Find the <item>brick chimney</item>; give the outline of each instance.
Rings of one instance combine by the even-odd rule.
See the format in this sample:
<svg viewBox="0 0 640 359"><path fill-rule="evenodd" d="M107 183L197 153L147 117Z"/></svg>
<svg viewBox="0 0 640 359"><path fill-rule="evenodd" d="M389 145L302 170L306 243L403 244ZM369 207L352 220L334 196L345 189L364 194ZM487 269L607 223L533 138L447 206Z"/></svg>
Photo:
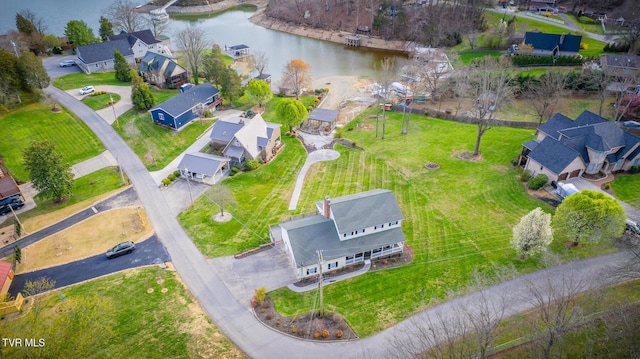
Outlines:
<svg viewBox="0 0 640 359"><path fill-rule="evenodd" d="M325 196L323 207L323 216L328 219L330 218L330 198L329 196Z"/></svg>

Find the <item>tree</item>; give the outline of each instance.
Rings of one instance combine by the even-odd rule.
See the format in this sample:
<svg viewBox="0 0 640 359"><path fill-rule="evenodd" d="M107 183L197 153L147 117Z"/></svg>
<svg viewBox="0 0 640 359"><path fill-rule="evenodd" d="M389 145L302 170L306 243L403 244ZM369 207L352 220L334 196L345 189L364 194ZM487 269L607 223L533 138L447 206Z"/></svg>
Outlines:
<svg viewBox="0 0 640 359"><path fill-rule="evenodd" d="M258 72L258 76L261 76L265 72L268 67L268 63L269 61L265 53L261 51L255 51L251 59L251 67L253 70Z"/></svg>
<svg viewBox="0 0 640 359"><path fill-rule="evenodd" d="M46 51L44 39L46 29L46 25L42 19L38 17L34 13L29 10L22 10L16 14L16 27L20 33L20 37L27 45L30 51L34 52L36 54Z"/></svg>
<svg viewBox="0 0 640 359"><path fill-rule="evenodd" d="M309 72L311 67L312 66L300 59L293 59L286 65L282 80L282 85L287 85L291 87L296 97L296 100L299 100L299 96L303 93L304 89L311 86L312 78Z"/></svg>
<svg viewBox="0 0 640 359"><path fill-rule="evenodd" d="M569 240L573 241L575 245L582 242L598 243L603 240L617 238L623 233L625 227L626 215L624 209L617 200L600 192L585 190L564 199L557 209L553 220L554 236L559 239Z"/></svg>
<svg viewBox="0 0 640 359"><path fill-rule="evenodd" d="M18 94L21 79L17 67L18 59L11 53L3 49L0 49L0 99L3 105L9 104L12 97Z"/></svg>
<svg viewBox="0 0 640 359"><path fill-rule="evenodd" d="M169 23L166 19L162 19L152 16L150 16L147 20L147 25L151 30L155 38L158 38L165 32L169 25Z"/></svg>
<svg viewBox="0 0 640 359"><path fill-rule="evenodd" d="M55 149L55 145L47 141L34 141L31 146L25 149L23 153L25 167L30 174L30 178L34 187L39 191L39 194L46 198L52 198L55 202L59 202L72 193L73 177L70 166L63 162L63 157Z"/></svg>
<svg viewBox="0 0 640 359"><path fill-rule="evenodd" d="M65 35L70 43L76 47L95 43L97 40L92 29L82 20L70 20L65 27Z"/></svg>
<svg viewBox="0 0 640 359"><path fill-rule="evenodd" d="M612 14L613 18L624 17L624 26L620 34L623 39L629 46L628 54L636 52L640 38L640 12L637 1L633 0L624 0L623 4L615 4L618 6L612 7L616 10Z"/></svg>
<svg viewBox="0 0 640 359"><path fill-rule="evenodd" d="M105 12L107 18L113 25L113 27L119 31L124 31L128 33L134 32L143 29L145 25L145 19L141 14L136 11L135 6L136 6L131 0L117 0L108 7Z"/></svg>
<svg viewBox="0 0 640 359"><path fill-rule="evenodd" d="M175 37L177 45L182 49L186 58L194 78L194 82L197 86L199 75L199 67L202 61L204 50L207 46L207 42L204 31L200 28L194 27L186 27L178 32Z"/></svg>
<svg viewBox="0 0 640 359"><path fill-rule="evenodd" d="M257 102L261 108L263 104L271 99L273 95L273 93L269 84L262 80L253 80L246 86L246 93L253 101Z"/></svg>
<svg viewBox="0 0 640 359"><path fill-rule="evenodd" d="M493 116L499 107L510 99L512 95L512 90L509 83L511 79L511 63L509 59L505 57L493 58L495 57L485 57L478 60L470 69L468 74L469 78L469 93L474 102L474 106L472 110L473 115L477 124L477 133L473 155L474 157L479 155L482 136L491 128L495 121Z"/></svg>
<svg viewBox="0 0 640 359"><path fill-rule="evenodd" d="M37 30L34 24L19 13L17 13L15 17L16 19L16 27L18 31L26 35L30 35L37 32Z"/></svg>
<svg viewBox="0 0 640 359"><path fill-rule="evenodd" d="M131 75L132 71L126 59L123 54L118 51L114 49L114 61L115 77L118 81L123 82L129 82L132 80Z"/></svg>
<svg viewBox="0 0 640 359"><path fill-rule="evenodd" d="M113 24L106 18L102 16L101 16L99 21L100 25L99 30L99 35L101 39L103 42L108 40L108 37L114 35L113 28Z"/></svg>
<svg viewBox="0 0 640 359"><path fill-rule="evenodd" d="M138 75L136 71L130 69L130 73L132 78L132 92L131 94L133 106L139 111L147 110L151 108L155 105L155 100L151 91L147 83L145 83L140 75Z"/></svg>
<svg viewBox="0 0 640 359"><path fill-rule="evenodd" d="M205 79L213 85L221 87L223 75L227 70L228 68L224 61L224 56L218 44L214 44L211 50L203 55L202 62L202 72Z"/></svg>
<svg viewBox="0 0 640 359"><path fill-rule="evenodd" d="M55 286L56 281L43 276L35 280L27 280L23 289L22 292L26 296L32 296L36 295L52 290Z"/></svg>
<svg viewBox="0 0 640 359"><path fill-rule="evenodd" d="M564 94L566 83L566 76L562 73L558 71L549 71L540 76L537 80L532 81L528 88L528 92L527 97L532 100L531 102L535 109L539 117L539 125L541 125L544 119L549 120L554 112L559 100Z"/></svg>
<svg viewBox="0 0 640 359"><path fill-rule="evenodd" d="M222 96L231 103L233 103L233 100L241 96L243 89L241 85L242 80L239 74L234 70L228 67L221 78Z"/></svg>
<svg viewBox="0 0 640 359"><path fill-rule="evenodd" d="M542 209L538 207L522 217L519 223L513 227L513 236L511 240L511 244L523 260L528 255L533 255L545 251L551 243L553 239L552 230L550 225L551 221L551 215L542 211Z"/></svg>
<svg viewBox="0 0 640 359"><path fill-rule="evenodd" d="M386 58L381 60L378 67L376 76L381 87L379 96L381 93L383 100L383 104L387 103L389 98L391 85L396 75L395 72L396 71L395 62L393 58ZM386 110L385 111L386 106L383 106L382 115L382 132L381 139L385 138ZM379 107L377 104L376 113L376 138L378 134L378 126L379 120L378 115Z"/></svg>
<svg viewBox="0 0 640 359"><path fill-rule="evenodd" d="M306 119L308 115L308 111L302 102L294 99L286 98L281 101L276 107L275 109L277 117L286 125L288 125L290 131L295 127L300 125Z"/></svg>
<svg viewBox="0 0 640 359"><path fill-rule="evenodd" d="M33 89L42 89L50 85L50 79L46 71L43 66L41 59L31 52L23 52L20 57L17 64L20 77L24 86Z"/></svg>

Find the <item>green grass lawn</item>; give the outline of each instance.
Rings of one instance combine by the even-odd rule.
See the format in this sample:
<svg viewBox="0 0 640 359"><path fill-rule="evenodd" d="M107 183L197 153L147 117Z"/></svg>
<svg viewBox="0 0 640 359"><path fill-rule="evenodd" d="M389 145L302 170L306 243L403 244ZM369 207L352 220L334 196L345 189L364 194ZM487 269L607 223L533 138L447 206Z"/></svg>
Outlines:
<svg viewBox="0 0 640 359"><path fill-rule="evenodd" d="M497 57L498 57L504 53L501 51L471 51L469 52L465 52L459 53L459 57L464 66L469 66L474 59L488 56Z"/></svg>
<svg viewBox="0 0 640 359"><path fill-rule="evenodd" d="M29 177L23 165L23 149L31 145L33 141L47 140L56 145L56 149L63 156L64 161L72 165L97 155L105 149L94 133L77 117L63 108L62 112L53 113L49 105L35 103L21 108L6 115L0 117L0 123L3 133L9 134L5 140L0 142L0 153L3 157L3 160L15 178L21 181L28 181Z"/></svg>
<svg viewBox="0 0 640 359"><path fill-rule="evenodd" d="M3 348L3 355L8 358L19 357L41 356L49 348L49 353L57 353L53 357L118 358L244 358L242 352L219 331L180 281L176 272L163 270L155 266L118 273L46 294L38 299L43 309L35 326L28 321L33 320L33 311L28 311L15 320L3 319L0 326L3 337L45 338L45 348L35 348L26 353L23 348ZM62 308L66 305L84 301L103 304L90 311L85 309L85 315L91 316L72 319ZM87 346L84 352L78 353L77 345ZM96 331L101 324L107 328ZM153 292L148 294L148 288L152 288ZM63 323L68 325L55 327ZM168 289L164 294L162 288Z"/></svg>
<svg viewBox="0 0 640 359"><path fill-rule="evenodd" d="M82 100L83 103L95 111L100 110L106 107L107 103L112 99L117 103L121 99L120 95L112 93L108 93L100 95L92 96L85 96Z"/></svg>
<svg viewBox="0 0 640 359"><path fill-rule="evenodd" d="M119 117L120 129L114 121L113 127L128 144L140 158L149 170L153 171L162 169L196 140L213 122L209 119L202 121L197 120L186 126L179 131L175 131L153 124L150 114L146 112L139 113L134 110L130 110Z"/></svg>
<svg viewBox="0 0 640 359"><path fill-rule="evenodd" d="M131 82L121 82L115 79L115 72L105 72L103 73L91 73L93 74L77 73L69 74L53 80L52 84L57 87L63 90L69 90L91 85L95 86L102 85L131 86Z"/></svg>
<svg viewBox="0 0 640 359"><path fill-rule="evenodd" d="M611 183L611 187L615 192L616 197L625 202L635 207L640 208L640 174L636 174L634 175L618 175L615 180Z"/></svg>

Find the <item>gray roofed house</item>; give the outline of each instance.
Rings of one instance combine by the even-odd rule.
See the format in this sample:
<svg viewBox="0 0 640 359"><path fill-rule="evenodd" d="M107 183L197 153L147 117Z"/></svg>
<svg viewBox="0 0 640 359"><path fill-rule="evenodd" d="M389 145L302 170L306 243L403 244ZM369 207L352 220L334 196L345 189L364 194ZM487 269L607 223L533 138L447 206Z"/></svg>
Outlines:
<svg viewBox="0 0 640 359"><path fill-rule="evenodd" d="M230 168L228 164L230 160L227 158L209 154L196 152L198 153L188 153L184 155L178 166L178 168L183 176L187 176L191 179L212 185L221 180L229 173Z"/></svg>
<svg viewBox="0 0 640 359"><path fill-rule="evenodd" d="M322 251L324 261L322 271L334 270L374 258L403 254L405 238L401 228L402 215L395 197L392 191L378 189L357 194L325 200L317 203L317 214L288 221L272 227L270 233L272 240L277 243L281 241L287 250L298 279L315 276L320 272L317 251Z"/></svg>
<svg viewBox="0 0 640 359"><path fill-rule="evenodd" d="M245 125L239 122L225 121L217 121L214 125L211 132L210 137L212 141L215 145L222 146L226 146L232 139L238 130L239 130Z"/></svg>
<svg viewBox="0 0 640 359"><path fill-rule="evenodd" d="M199 117L203 111L214 111L223 102L219 95L219 90L208 82L197 86L188 88L183 92L178 95L173 97L149 110L152 116L152 122L175 129L179 129L193 120Z"/></svg>
<svg viewBox="0 0 640 359"><path fill-rule="evenodd" d="M164 55L149 51L145 54L138 67L139 72L148 83L162 87L172 87L176 88L188 82L188 72L174 60Z"/></svg>
<svg viewBox="0 0 640 359"><path fill-rule="evenodd" d="M582 36L569 34L556 34L536 32L526 32L525 34L524 43L533 47L533 55L569 56L575 56L579 53Z"/></svg>
<svg viewBox="0 0 640 359"><path fill-rule="evenodd" d="M525 163L525 167L533 176L541 173L546 174L550 180L560 181L582 175L595 175L601 172L607 173L628 170L633 166L640 166L640 139L622 129L615 123L607 120L589 111L585 111L573 121L564 116L558 114L554 116L546 123L539 127L536 139L528 141L524 144L519 163Z"/></svg>
<svg viewBox="0 0 640 359"><path fill-rule="evenodd" d="M640 56L633 54L602 54L600 57L600 63L603 70L607 75L618 78L620 80L627 78L633 79L640 75Z"/></svg>
<svg viewBox="0 0 640 359"><path fill-rule="evenodd" d="M142 59L148 51L158 53L162 52L161 40L156 39L150 29L137 31L130 33L123 31L120 34L109 36L107 40L112 41L124 39L128 41L136 59Z"/></svg>
<svg viewBox="0 0 640 359"><path fill-rule="evenodd" d="M260 160L267 162L271 160L279 148L280 134L280 124L266 122L259 113L252 118L243 118L237 117L218 120L214 125L210 136L211 140L212 149L220 152L231 159L234 166L242 166L245 160Z"/></svg>
<svg viewBox="0 0 640 359"><path fill-rule="evenodd" d="M237 58L241 58L249 55L249 46L242 44L237 45L229 46L225 45L223 52L231 57L235 59Z"/></svg>
<svg viewBox="0 0 640 359"><path fill-rule="evenodd" d="M118 39L120 40L110 41L80 46L76 49L78 60L77 64L87 74L98 72L114 71L114 50L116 50L122 54L131 66L135 65L134 55L129 43L126 39Z"/></svg>

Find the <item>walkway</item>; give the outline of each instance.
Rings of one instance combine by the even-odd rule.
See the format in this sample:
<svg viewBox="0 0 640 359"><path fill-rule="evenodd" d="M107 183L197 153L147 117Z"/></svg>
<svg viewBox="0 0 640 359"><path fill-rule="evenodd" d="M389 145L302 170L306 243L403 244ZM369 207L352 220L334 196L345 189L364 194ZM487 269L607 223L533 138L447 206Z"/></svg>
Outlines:
<svg viewBox="0 0 640 359"><path fill-rule="evenodd" d="M84 161L76 164L71 167L71 171L75 178L79 178L94 172L100 169L112 166L117 166L117 162L113 155L107 150L94 157Z"/></svg>
<svg viewBox="0 0 640 359"><path fill-rule="evenodd" d="M340 155L337 151L333 150L328 150L318 150L310 153L307 158L304 164L297 177L293 192L288 209L291 210L295 210L297 206L304 182L305 177L310 167L314 164L321 161L328 161L337 159Z"/></svg>
<svg viewBox="0 0 640 359"><path fill-rule="evenodd" d="M357 270L352 272L348 272L333 276L325 278L325 285L334 283L348 279L367 273L371 267L371 260L365 260L363 267ZM316 283L304 286L297 286L293 284L289 284L287 287L292 291L296 292L301 293L319 288Z"/></svg>

